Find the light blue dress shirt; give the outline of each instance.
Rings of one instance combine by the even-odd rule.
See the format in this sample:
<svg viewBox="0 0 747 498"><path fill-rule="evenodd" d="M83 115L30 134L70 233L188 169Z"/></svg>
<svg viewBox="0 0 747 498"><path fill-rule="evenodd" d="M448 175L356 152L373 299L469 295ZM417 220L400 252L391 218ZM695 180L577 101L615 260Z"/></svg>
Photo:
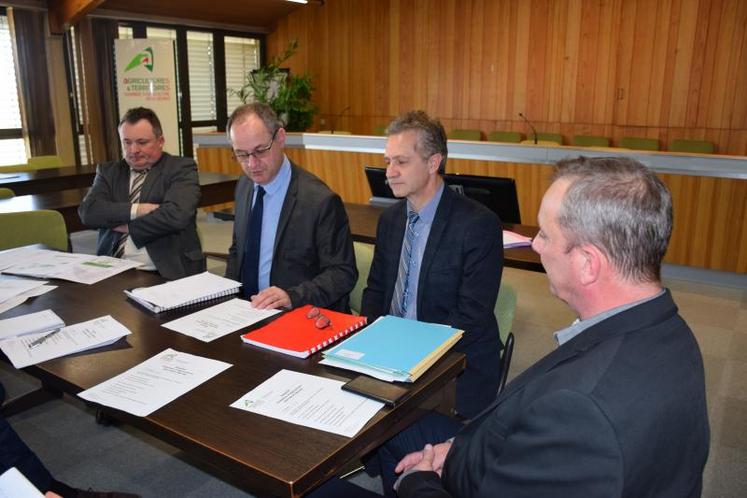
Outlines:
<svg viewBox="0 0 747 498"><path fill-rule="evenodd" d="M275 178L264 186L265 192L263 200L263 207L262 226L259 256L258 289L260 291L270 286L270 276L272 265L273 252L281 210L289 187L291 176L291 168L289 159L285 155L283 161ZM256 199L258 185L254 184L253 203Z"/></svg>
<svg viewBox="0 0 747 498"><path fill-rule="evenodd" d="M406 309L405 318L412 319L417 319L417 306L418 284L421 265L428 239L438 206L440 202L445 184L443 183L432 198L418 213L419 218L414 227L415 233L415 237L412 243L412 257L410 271L407 286ZM408 211L414 211L408 200L407 207ZM400 258L404 257L404 243Z"/></svg>

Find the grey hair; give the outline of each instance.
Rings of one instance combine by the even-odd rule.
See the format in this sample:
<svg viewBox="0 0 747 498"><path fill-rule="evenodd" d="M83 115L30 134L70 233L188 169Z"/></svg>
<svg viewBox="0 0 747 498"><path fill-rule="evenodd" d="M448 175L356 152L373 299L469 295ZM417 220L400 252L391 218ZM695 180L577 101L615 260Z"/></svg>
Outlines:
<svg viewBox="0 0 747 498"><path fill-rule="evenodd" d="M621 275L633 282L659 282L661 263L668 246L673 224L673 212L670 191L653 172L633 159L618 157L589 158L581 156L575 159L566 159L557 163L553 181L566 178L570 183L558 214L558 222L569 242L568 249L581 244L591 244L603 251Z"/></svg>
<svg viewBox="0 0 747 498"><path fill-rule="evenodd" d="M426 160L434 154L438 153L443 156L439 165L439 173L444 174L448 155L447 144L447 139L445 131L439 120L431 118L425 111L419 110L407 112L395 118L388 126L386 132L386 136L396 135L410 130L414 130L418 132L418 139L415 146L415 150L419 153L423 160Z"/></svg>
<svg viewBox="0 0 747 498"><path fill-rule="evenodd" d="M231 114L227 122L226 132L230 141L230 135L232 124L242 122L251 116L255 115L260 118L271 135L274 135L277 130L284 126L278 118L276 114L270 106L264 103L254 102L252 103L244 104L236 108Z"/></svg>

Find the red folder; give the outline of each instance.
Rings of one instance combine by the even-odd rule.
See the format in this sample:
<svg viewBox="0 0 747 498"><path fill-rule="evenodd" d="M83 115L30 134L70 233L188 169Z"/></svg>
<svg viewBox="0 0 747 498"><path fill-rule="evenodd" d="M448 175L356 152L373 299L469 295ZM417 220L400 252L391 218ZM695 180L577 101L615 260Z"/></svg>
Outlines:
<svg viewBox="0 0 747 498"><path fill-rule="evenodd" d="M260 347L302 358L305 358L333 343L366 324L366 317L342 313L319 308L320 312L330 320L330 325L322 329L316 327L317 318L306 318L312 305L305 305L284 314L265 326L241 336L244 342Z"/></svg>

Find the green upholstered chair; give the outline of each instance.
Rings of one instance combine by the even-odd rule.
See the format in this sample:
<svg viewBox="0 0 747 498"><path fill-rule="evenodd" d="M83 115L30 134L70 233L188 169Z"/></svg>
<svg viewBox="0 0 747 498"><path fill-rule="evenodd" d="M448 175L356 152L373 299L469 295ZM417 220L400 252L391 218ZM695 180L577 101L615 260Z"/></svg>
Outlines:
<svg viewBox="0 0 747 498"><path fill-rule="evenodd" d="M510 367L511 360L514 344L514 337L511 331L516 309L517 299L517 294L514 288L506 282L502 282L494 310L494 313L498 322L501 339L504 345L501 364L500 381L498 392L502 390L505 385Z"/></svg>
<svg viewBox="0 0 747 498"><path fill-rule="evenodd" d="M375 136L385 136L386 134L387 125L377 125L374 127L373 134Z"/></svg>
<svg viewBox="0 0 747 498"><path fill-rule="evenodd" d="M482 134L480 130L472 129L452 129L447 135L448 139L453 140L465 140L480 141Z"/></svg>
<svg viewBox="0 0 747 498"><path fill-rule="evenodd" d="M13 173L31 171L29 170L35 169L27 164L18 164L14 165L8 165L0 166L0 174L5 173Z"/></svg>
<svg viewBox="0 0 747 498"><path fill-rule="evenodd" d="M576 146L589 147L610 147L610 139L606 137L601 136L587 135L575 135L572 139L572 145Z"/></svg>
<svg viewBox="0 0 747 498"><path fill-rule="evenodd" d="M361 309L362 297L362 293L366 286L374 252L374 245L360 242L354 242L354 248L358 273L358 279L354 288L350 294L350 304L351 308L355 313L359 314Z"/></svg>
<svg viewBox="0 0 747 498"><path fill-rule="evenodd" d="M516 143L520 143L522 139L522 134L518 132L506 131L493 131L488 134L487 139L488 141L495 142Z"/></svg>
<svg viewBox="0 0 747 498"><path fill-rule="evenodd" d="M11 198L15 196L15 194L12 189L6 188L0 188L0 199L6 199Z"/></svg>
<svg viewBox="0 0 747 498"><path fill-rule="evenodd" d="M715 150L714 144L708 141L681 139L676 139L670 145L669 150L674 152L698 153L703 154L713 154Z"/></svg>
<svg viewBox="0 0 747 498"><path fill-rule="evenodd" d="M547 142L553 142L559 145L563 145L563 138L561 134L553 133L538 133L537 136L538 141Z"/></svg>
<svg viewBox="0 0 747 498"><path fill-rule="evenodd" d="M28 157L28 165L33 169L38 169L55 168L64 166L62 159L56 155L45 155L41 156Z"/></svg>
<svg viewBox="0 0 747 498"><path fill-rule="evenodd" d="M0 213L0 231L3 235L0 239L0 250L40 243L62 251L68 251L69 245L67 230L64 219L59 212L52 210L36 210L31 211L8 213Z"/></svg>
<svg viewBox="0 0 747 498"><path fill-rule="evenodd" d="M620 140L619 147L637 150L643 150L656 151L660 150L659 145L658 139L654 139L639 137L624 137Z"/></svg>
<svg viewBox="0 0 747 498"><path fill-rule="evenodd" d="M320 134L324 134L345 135L349 135L353 134L349 131L339 130L333 130L335 131L329 130L323 130L316 133Z"/></svg>

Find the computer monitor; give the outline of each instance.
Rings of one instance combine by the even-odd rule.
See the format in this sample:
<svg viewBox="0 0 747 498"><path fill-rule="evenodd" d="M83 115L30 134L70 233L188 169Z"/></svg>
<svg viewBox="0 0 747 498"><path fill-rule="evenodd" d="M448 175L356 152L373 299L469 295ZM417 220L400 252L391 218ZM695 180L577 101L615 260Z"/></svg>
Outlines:
<svg viewBox="0 0 747 498"><path fill-rule="evenodd" d="M368 202L373 205L386 206L396 203L399 199L395 197L391 189L387 184L386 179L386 169L377 167L365 166L365 172L372 195Z"/></svg>
<svg viewBox="0 0 747 498"><path fill-rule="evenodd" d="M481 203L497 214L502 222L520 224L521 220L515 180L511 178L452 174L446 174L442 176L446 184L453 190Z"/></svg>

